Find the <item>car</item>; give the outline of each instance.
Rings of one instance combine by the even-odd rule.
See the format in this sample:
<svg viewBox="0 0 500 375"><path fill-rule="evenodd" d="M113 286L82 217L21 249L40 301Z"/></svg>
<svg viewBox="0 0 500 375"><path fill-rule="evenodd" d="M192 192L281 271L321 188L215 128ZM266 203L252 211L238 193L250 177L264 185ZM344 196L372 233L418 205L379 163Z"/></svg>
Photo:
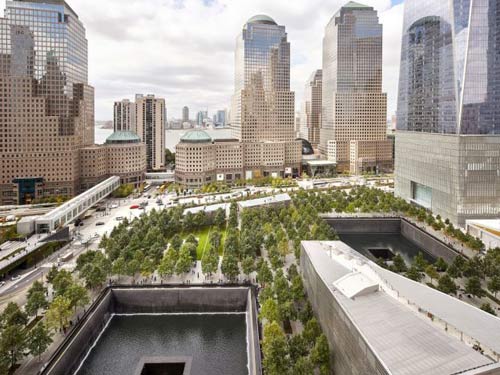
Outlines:
<svg viewBox="0 0 500 375"><path fill-rule="evenodd" d="M141 206L135 204L133 205L132 206L131 204L130 209L137 209Z"/></svg>
<svg viewBox="0 0 500 375"><path fill-rule="evenodd" d="M118 221L121 221L125 218L122 216L118 216L114 219Z"/></svg>
<svg viewBox="0 0 500 375"><path fill-rule="evenodd" d="M97 226L101 226L105 225L105 223L101 221L98 222L97 221L95 225Z"/></svg>
<svg viewBox="0 0 500 375"><path fill-rule="evenodd" d="M20 275L16 275L11 277L11 281L15 281L20 279L21 277Z"/></svg>
<svg viewBox="0 0 500 375"><path fill-rule="evenodd" d="M7 283L5 281L1 281L0 283L0 287L2 287Z"/></svg>
<svg viewBox="0 0 500 375"><path fill-rule="evenodd" d="M162 206L165 204L161 201L156 203L158 204L156 205Z"/></svg>
<svg viewBox="0 0 500 375"><path fill-rule="evenodd" d="M139 210L145 210L145 207L143 206L138 207Z"/></svg>
<svg viewBox="0 0 500 375"><path fill-rule="evenodd" d="M112 204L111 206L110 204L110 209L114 209L118 208L118 204Z"/></svg>
<svg viewBox="0 0 500 375"><path fill-rule="evenodd" d="M144 207L148 206L149 202L148 204L148 201L144 201L140 203L141 208L142 207Z"/></svg>
<svg viewBox="0 0 500 375"><path fill-rule="evenodd" d="M97 207L96 210L96 212L104 212L106 211L106 207L100 206L102 207Z"/></svg>

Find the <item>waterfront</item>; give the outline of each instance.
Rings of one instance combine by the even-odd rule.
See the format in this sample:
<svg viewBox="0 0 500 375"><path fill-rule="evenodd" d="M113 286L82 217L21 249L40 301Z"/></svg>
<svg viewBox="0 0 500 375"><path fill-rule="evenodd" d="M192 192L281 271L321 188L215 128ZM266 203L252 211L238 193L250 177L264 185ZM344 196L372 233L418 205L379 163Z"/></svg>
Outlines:
<svg viewBox="0 0 500 375"><path fill-rule="evenodd" d="M139 362L142 357L156 357L160 356L171 357L192 357L191 375L219 375L248 374L247 362L246 315L242 314L177 314L157 315L115 315L78 372L78 375L104 374L113 375L133 375Z"/></svg>
<svg viewBox="0 0 500 375"><path fill-rule="evenodd" d="M174 153L176 144L178 143L183 134L193 129L187 129L175 130L167 129L165 133L165 147ZM95 144L103 144L106 140L107 137L113 133L113 129L107 129L95 127ZM222 129L213 129L205 130L211 137L216 138L229 138L231 135L231 131L227 128Z"/></svg>

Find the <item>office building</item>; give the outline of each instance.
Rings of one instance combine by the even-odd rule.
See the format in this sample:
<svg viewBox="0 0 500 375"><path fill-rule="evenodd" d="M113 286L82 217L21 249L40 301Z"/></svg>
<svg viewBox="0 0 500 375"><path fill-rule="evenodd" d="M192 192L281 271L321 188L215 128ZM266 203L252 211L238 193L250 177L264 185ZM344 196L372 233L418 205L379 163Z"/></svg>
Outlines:
<svg viewBox="0 0 500 375"><path fill-rule="evenodd" d="M453 0L449 1L407 0L405 6L398 103L396 140L395 191L397 195L431 210L458 225L464 226L467 219L497 218L500 211L500 65L498 58L500 51L500 3L494 0L472 1Z"/></svg>
<svg viewBox="0 0 500 375"><path fill-rule="evenodd" d="M320 68L312 73L305 86L303 101L301 110L300 129L300 137L310 142L314 147L318 147L320 140L321 114L322 106L322 71Z"/></svg>
<svg viewBox="0 0 500 375"><path fill-rule="evenodd" d="M225 118L227 117L226 110L218 110L217 113L215 124L219 126L225 127L227 119Z"/></svg>
<svg viewBox="0 0 500 375"><path fill-rule="evenodd" d="M320 242L306 241L301 243L302 249L300 263L305 289L313 309L334 354L333 367L334 373L339 375L394 374L421 375L426 374L457 374L500 375L500 319L460 300L383 268L339 241Z"/></svg>
<svg viewBox="0 0 500 375"><path fill-rule="evenodd" d="M84 26L73 9L64 0L34 0L30 1L8 0L6 4L4 15L0 20L0 204L19 204L28 203L35 199L58 195L71 196L79 192L79 149L94 144L94 90L88 83L88 49Z"/></svg>
<svg viewBox="0 0 500 375"><path fill-rule="evenodd" d="M391 171L393 166L391 147L391 141L387 139L386 126L387 96L382 91L382 37L383 31L376 12L373 8L354 2L349 2L334 15L326 27L323 42L322 108L320 138L320 152L330 160L336 162L338 170L357 174L367 172Z"/></svg>
<svg viewBox="0 0 500 375"><path fill-rule="evenodd" d="M125 99L114 103L114 108L113 127L115 132L120 131L128 131L137 132L136 125L136 110L135 103L130 101L129 99Z"/></svg>
<svg viewBox="0 0 500 375"><path fill-rule="evenodd" d="M189 122L189 108L186 106L184 106L182 110L182 123L187 122Z"/></svg>
<svg viewBox="0 0 500 375"><path fill-rule="evenodd" d="M250 179L264 177L292 177L300 175L301 161L301 141L295 139L294 116L294 94L290 89L290 46L284 26L280 26L270 17L258 14L247 21L237 38L235 56L235 92L232 99L231 122L232 139L213 140L205 133L193 132L187 134L176 147L176 182L193 187L216 181L221 182L231 182L241 179Z"/></svg>
<svg viewBox="0 0 500 375"><path fill-rule="evenodd" d="M166 113L165 100L161 98L157 98L153 95L144 96L137 93L135 102L136 108L136 124L137 134L146 145L147 171L157 171L165 169L165 137Z"/></svg>

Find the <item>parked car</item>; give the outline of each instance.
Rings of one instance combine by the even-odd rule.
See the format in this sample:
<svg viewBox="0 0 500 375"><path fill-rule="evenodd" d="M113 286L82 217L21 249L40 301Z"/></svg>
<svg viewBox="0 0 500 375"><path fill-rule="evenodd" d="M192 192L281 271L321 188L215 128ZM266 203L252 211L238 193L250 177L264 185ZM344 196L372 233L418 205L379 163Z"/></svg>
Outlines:
<svg viewBox="0 0 500 375"><path fill-rule="evenodd" d="M114 219L118 221L121 221L125 218L122 216L118 216Z"/></svg>
<svg viewBox="0 0 500 375"><path fill-rule="evenodd" d="M101 226L105 225L105 223L101 221L98 222L97 221L95 225L97 226Z"/></svg>
<svg viewBox="0 0 500 375"><path fill-rule="evenodd" d="M21 277L20 275L16 275L11 277L11 281L15 281L20 279Z"/></svg>
<svg viewBox="0 0 500 375"><path fill-rule="evenodd" d="M133 205L132 206L131 204L130 209L137 209L141 206L135 204Z"/></svg>
<svg viewBox="0 0 500 375"><path fill-rule="evenodd" d="M5 281L1 281L0 283L0 287L2 287L7 283Z"/></svg>
<svg viewBox="0 0 500 375"><path fill-rule="evenodd" d="M113 209L118 208L118 204L112 204L111 206L110 204L110 209Z"/></svg>

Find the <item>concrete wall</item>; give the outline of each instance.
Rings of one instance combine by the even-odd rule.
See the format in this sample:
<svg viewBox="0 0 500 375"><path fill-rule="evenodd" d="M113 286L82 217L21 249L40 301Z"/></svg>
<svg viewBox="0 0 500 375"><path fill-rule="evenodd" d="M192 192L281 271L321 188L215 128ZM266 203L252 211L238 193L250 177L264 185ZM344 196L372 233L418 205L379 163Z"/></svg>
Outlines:
<svg viewBox="0 0 500 375"><path fill-rule="evenodd" d="M319 276L313 266L304 249L301 256L300 265L306 291L314 312L328 340L331 351L334 355L332 359L334 375L388 375L388 373L366 344L364 340L357 329L353 324L342 308L337 302L328 287Z"/></svg>
<svg viewBox="0 0 500 375"><path fill-rule="evenodd" d="M59 375L73 374L86 355L109 320L114 313L161 313L184 312L247 312L247 337L249 349L249 361L250 375L262 375L257 315L254 293L250 287L208 287L131 286L123 287L118 286L104 290L74 329L66 338L49 360L42 374Z"/></svg>
<svg viewBox="0 0 500 375"><path fill-rule="evenodd" d="M369 233L399 233L408 240L415 244L424 251L437 258L442 257L447 263L451 263L459 254L440 240L403 218L338 218L340 217L331 218L325 217L326 222L338 233L342 234Z"/></svg>

